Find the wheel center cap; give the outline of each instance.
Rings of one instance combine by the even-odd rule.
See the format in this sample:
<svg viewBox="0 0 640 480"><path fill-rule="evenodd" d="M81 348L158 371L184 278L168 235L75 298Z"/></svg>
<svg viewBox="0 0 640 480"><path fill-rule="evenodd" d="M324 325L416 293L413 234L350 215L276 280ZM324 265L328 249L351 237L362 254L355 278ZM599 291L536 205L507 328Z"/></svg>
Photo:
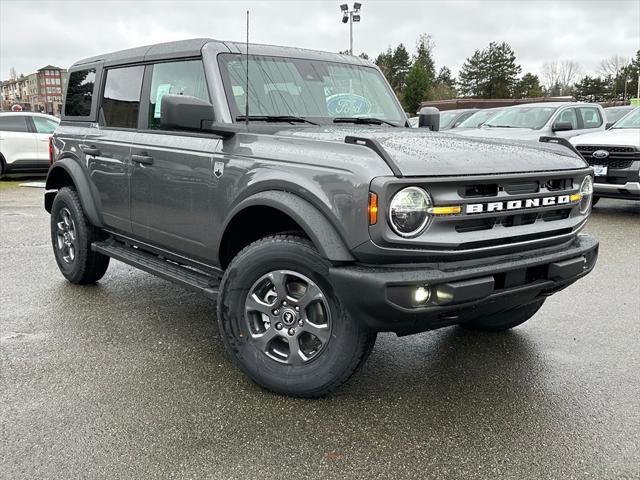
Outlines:
<svg viewBox="0 0 640 480"><path fill-rule="evenodd" d="M281 315L282 321L286 326L290 326L296 323L297 319L297 315L296 315L295 311L294 311L290 309L285 309Z"/></svg>

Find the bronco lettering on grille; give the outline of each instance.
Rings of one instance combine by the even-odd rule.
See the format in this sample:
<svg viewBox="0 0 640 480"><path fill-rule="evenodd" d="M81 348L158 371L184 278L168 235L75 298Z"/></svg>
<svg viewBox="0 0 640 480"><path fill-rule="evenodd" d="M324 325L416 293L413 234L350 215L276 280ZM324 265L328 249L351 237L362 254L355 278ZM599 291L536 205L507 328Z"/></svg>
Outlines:
<svg viewBox="0 0 640 480"><path fill-rule="evenodd" d="M465 208L465 214L488 213L495 212L516 210L561 205L570 204L571 200L570 195L562 195L560 196L555 196L535 198L520 200L513 200L497 202L493 202L473 204L467 204Z"/></svg>

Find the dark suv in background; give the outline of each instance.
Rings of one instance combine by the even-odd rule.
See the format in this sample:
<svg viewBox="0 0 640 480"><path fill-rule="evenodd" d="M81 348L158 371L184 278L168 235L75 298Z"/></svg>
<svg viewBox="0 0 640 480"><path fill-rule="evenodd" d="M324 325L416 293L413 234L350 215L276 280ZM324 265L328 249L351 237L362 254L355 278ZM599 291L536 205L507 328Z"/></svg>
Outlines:
<svg viewBox="0 0 640 480"><path fill-rule="evenodd" d="M56 260L65 278L81 285L101 279L112 257L207 295L218 302L217 321L226 347L240 368L257 383L276 392L305 397L324 395L343 383L366 359L380 330L404 335L456 324L473 329L499 331L513 327L532 317L548 297L590 272L596 262L598 243L593 237L579 233L589 217L592 193L592 170L577 153L556 139L536 144L474 139L437 133L439 112L423 109L418 130L408 128L405 113L379 70L371 62L352 56L264 45L247 45L204 38L138 48L84 59L71 66L62 121L54 136L44 207L51 213L51 236Z"/></svg>

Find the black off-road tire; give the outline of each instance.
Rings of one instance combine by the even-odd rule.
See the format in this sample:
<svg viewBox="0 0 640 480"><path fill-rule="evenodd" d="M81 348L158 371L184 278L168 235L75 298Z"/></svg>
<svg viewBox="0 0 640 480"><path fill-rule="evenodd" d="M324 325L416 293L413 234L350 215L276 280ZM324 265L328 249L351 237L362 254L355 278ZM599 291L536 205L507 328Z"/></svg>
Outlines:
<svg viewBox="0 0 640 480"><path fill-rule="evenodd" d="M77 193L72 187L64 187L58 191L53 201L51 213L51 239L56 261L61 272L66 279L75 284L90 284L94 283L103 277L108 267L110 258L106 256L91 250L91 245L94 241L102 239L101 232L90 224L84 212ZM70 250L60 249L59 244L59 235L62 231L59 227L59 222L64 222L63 216L69 217L74 235L66 237L74 244L74 258L70 258ZM71 229L67 228L68 236Z"/></svg>
<svg viewBox="0 0 640 480"><path fill-rule="evenodd" d="M523 323L533 317L543 305L545 300L541 299L532 303L509 310L486 316L467 322L460 324L463 328L471 330L493 332L501 332L515 327Z"/></svg>
<svg viewBox="0 0 640 480"><path fill-rule="evenodd" d="M364 362L371 351L376 339L376 334L361 323L351 318L333 290L329 275L330 263L321 256L309 240L293 235L274 235L258 240L242 250L232 261L226 271L221 284L218 306L218 321L221 334L226 348L240 369L257 384L276 393L292 396L309 398L327 395L345 382ZM269 277L270 272L275 273L289 271L303 276L320 288L323 305L328 307L331 327L326 341L315 355L301 364L290 364L275 360L259 347L251 335L245 303L261 278ZM278 317L274 316L270 329L274 328ZM282 297L278 296L273 303L279 305ZM275 341L279 342L284 339L278 336ZM302 332L304 322L300 323ZM301 313L300 320L305 316ZM301 311L306 312L304 306Z"/></svg>

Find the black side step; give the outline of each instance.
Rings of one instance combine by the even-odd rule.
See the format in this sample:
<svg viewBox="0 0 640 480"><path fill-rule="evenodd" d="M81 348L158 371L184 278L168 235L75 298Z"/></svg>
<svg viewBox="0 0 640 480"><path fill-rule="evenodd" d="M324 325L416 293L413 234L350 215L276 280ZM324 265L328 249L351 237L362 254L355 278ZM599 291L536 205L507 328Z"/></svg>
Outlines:
<svg viewBox="0 0 640 480"><path fill-rule="evenodd" d="M210 275L192 268L178 264L142 250L115 240L111 239L101 242L93 242L92 250L147 272L203 294L213 299L217 299L220 281L219 277Z"/></svg>

